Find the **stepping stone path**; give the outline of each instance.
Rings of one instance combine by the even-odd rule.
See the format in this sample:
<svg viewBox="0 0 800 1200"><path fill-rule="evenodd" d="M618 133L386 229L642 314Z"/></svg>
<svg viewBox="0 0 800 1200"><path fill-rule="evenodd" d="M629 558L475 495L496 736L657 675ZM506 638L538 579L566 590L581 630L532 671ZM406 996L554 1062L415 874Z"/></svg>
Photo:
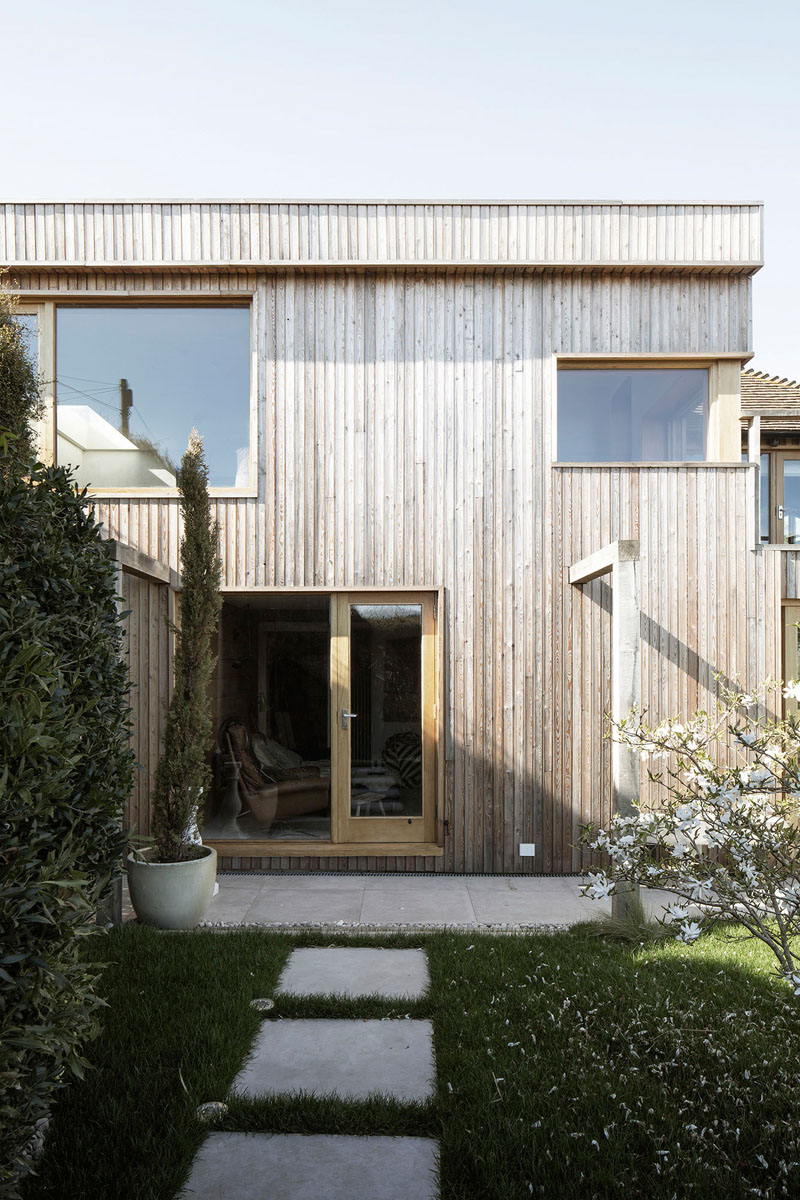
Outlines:
<svg viewBox="0 0 800 1200"><path fill-rule="evenodd" d="M186 1200L342 1200L435 1200L438 1195L438 1143L432 1139L409 1137L211 1133L196 1157L182 1197ZM422 1020L331 1020L290 1019L263 1022L250 1057L234 1081L232 1092L249 1097L306 1093L358 1100L378 1093L407 1103L431 1099L435 1076L431 1022ZM293 950L278 983L276 994L303 996L373 997L408 1000L422 998L430 985L425 951L340 947Z"/></svg>
<svg viewBox="0 0 800 1200"><path fill-rule="evenodd" d="M277 994L312 996L326 993L351 998L376 995L389 998L420 999L427 992L430 982L425 952L417 950L393 950L346 948L300 949L292 953L278 982Z"/></svg>

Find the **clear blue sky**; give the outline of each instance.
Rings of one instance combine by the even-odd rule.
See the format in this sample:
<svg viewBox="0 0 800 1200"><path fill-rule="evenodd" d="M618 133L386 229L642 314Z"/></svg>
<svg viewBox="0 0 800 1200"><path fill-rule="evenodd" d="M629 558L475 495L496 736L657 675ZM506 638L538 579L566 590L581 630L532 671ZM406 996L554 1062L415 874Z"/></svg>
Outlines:
<svg viewBox="0 0 800 1200"><path fill-rule="evenodd" d="M307 0L303 4L270 0L142 0L114 5L107 0L44 0L27 5L2 4L4 120L0 129L0 195L7 199L150 198L457 198L765 201L766 265L754 282L754 365L788 376L800 377L800 70L800 4L779 0L663 0L574 0L570 3L472 0Z"/></svg>

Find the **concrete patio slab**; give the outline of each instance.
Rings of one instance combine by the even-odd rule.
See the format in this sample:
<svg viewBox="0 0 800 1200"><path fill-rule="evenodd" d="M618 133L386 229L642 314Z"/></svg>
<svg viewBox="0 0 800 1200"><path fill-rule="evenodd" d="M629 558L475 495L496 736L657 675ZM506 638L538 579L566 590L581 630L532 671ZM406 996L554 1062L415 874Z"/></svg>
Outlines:
<svg viewBox="0 0 800 1200"><path fill-rule="evenodd" d="M214 1133L209 1136L196 1156L188 1182L180 1196L186 1200L318 1200L350 1200L359 1196L367 1200L436 1200L438 1193L438 1144L430 1139L407 1137L352 1137L341 1135L316 1135L245 1133Z"/></svg>
<svg viewBox="0 0 800 1200"><path fill-rule="evenodd" d="M337 995L351 998L376 995L386 998L416 999L424 996L430 984L426 953L421 950L335 947L297 949L291 953L278 982L276 992L296 996Z"/></svg>
<svg viewBox="0 0 800 1200"><path fill-rule="evenodd" d="M244 919L249 922L267 923L338 922L357 923L361 918L364 888L364 880L357 878L331 878L306 880L291 877L286 879L269 879L269 886L260 889L247 911ZM207 921L214 921L213 905L206 916Z"/></svg>
<svg viewBox="0 0 800 1200"><path fill-rule="evenodd" d="M324 873L307 874L224 873L219 875L220 891L209 906L203 924L234 927L238 925L299 926L352 929L372 926L388 930L420 927L435 928L451 925L471 929L505 926L510 929L567 926L610 913L610 900L596 902L580 896L580 876L475 876L357 875ZM669 893L642 890L646 911L655 917L673 900ZM124 886L124 918L129 921L134 915Z"/></svg>
<svg viewBox="0 0 800 1200"><path fill-rule="evenodd" d="M232 1091L248 1096L307 1093L362 1099L377 1093L408 1102L429 1100L433 1092L434 1074L432 1027L428 1020L299 1020L265 1021L258 1032L251 1057L234 1080Z"/></svg>
<svg viewBox="0 0 800 1200"><path fill-rule="evenodd" d="M251 873L245 874L235 874L226 872L218 874L217 879L221 890L230 889L239 889L244 888L253 891L260 890L268 881L268 876Z"/></svg>
<svg viewBox="0 0 800 1200"><path fill-rule="evenodd" d="M499 878L480 878L468 879L466 884L477 922L481 924L530 924L539 922L547 924L569 924L581 918L575 890L564 879L556 878L531 879L523 877L519 879Z"/></svg>
<svg viewBox="0 0 800 1200"><path fill-rule="evenodd" d="M395 876L387 878L373 879L367 878L365 882L361 919L365 923L410 925L421 924L475 924L476 917L464 878L431 877L408 880Z"/></svg>

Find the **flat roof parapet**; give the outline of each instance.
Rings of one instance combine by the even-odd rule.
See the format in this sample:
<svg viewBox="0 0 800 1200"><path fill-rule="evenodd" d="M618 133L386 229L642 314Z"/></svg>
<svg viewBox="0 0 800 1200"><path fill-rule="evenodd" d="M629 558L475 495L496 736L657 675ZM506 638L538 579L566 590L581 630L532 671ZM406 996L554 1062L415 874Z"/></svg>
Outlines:
<svg viewBox="0 0 800 1200"><path fill-rule="evenodd" d="M762 264L762 204L575 203L242 201L11 202L0 205L0 265L31 270L195 270L491 269L711 272L754 273Z"/></svg>

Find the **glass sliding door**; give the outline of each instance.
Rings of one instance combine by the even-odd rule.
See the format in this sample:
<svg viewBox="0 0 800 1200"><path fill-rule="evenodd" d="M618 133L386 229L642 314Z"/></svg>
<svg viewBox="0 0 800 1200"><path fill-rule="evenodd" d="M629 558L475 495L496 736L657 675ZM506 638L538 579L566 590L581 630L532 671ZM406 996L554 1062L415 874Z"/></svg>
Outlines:
<svg viewBox="0 0 800 1200"><path fill-rule="evenodd" d="M341 595L334 598L331 673L334 703L333 766L336 840L352 842L413 842L434 840L435 750L435 652L433 598L377 593L373 595Z"/></svg>

